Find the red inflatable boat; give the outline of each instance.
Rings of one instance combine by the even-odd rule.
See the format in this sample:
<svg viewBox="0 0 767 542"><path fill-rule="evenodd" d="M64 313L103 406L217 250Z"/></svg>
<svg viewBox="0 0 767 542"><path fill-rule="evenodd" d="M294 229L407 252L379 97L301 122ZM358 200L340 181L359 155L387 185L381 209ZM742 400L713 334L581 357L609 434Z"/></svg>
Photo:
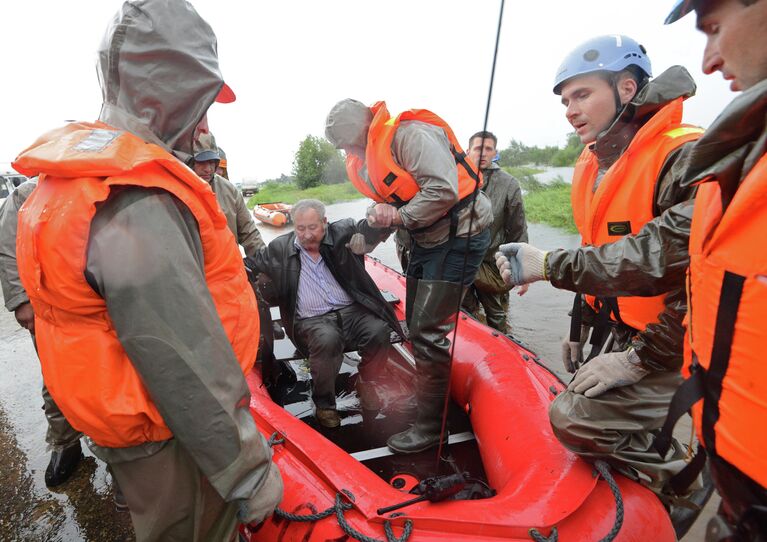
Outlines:
<svg viewBox="0 0 767 542"><path fill-rule="evenodd" d="M274 457L286 485L281 511L257 527L242 527L241 538L253 541L335 541L370 540L414 542L444 541L558 540L562 542L575 542L603 540L652 542L675 541L674 531L662 504L649 490L615 473L620 496L617 500L604 478L590 465L562 447L552 433L547 414L549 403L565 386L538 362L536 355L507 337L463 315L458 324L451 383L450 441L443 454L447 460L438 463L436 449L411 456L392 455L385 446L386 437L413 421L406 409L413 396L402 395L373 417L361 411L352 386L355 376L353 355L344 366L337 382L341 428L327 430L317 426L308 394L306 368L294 360L299 380L276 401L268 394L257 371L249 376L252 412L260 431L273 441ZM389 514L380 509L417 497L408 492L426 478L461 471L480 492L464 492L464 499L414 503ZM414 374L407 342L394 347L388 369L392 376L392 397L406 389ZM375 260L367 259L367 268L379 288L405 300L405 280L401 275ZM404 301L394 304L400 318L404 321ZM622 523L616 507L622 501Z"/></svg>

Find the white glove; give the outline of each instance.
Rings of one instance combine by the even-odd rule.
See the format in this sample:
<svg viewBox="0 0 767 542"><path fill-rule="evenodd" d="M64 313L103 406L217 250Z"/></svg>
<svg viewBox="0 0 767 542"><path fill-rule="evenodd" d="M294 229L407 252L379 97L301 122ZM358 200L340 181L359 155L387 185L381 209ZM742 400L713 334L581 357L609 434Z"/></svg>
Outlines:
<svg viewBox="0 0 767 542"><path fill-rule="evenodd" d="M364 235L361 233L356 233L352 235L349 242L345 246L350 249L350 251L356 255L363 255L368 252L368 249Z"/></svg>
<svg viewBox="0 0 767 542"><path fill-rule="evenodd" d="M516 286L546 279L545 266L545 259L547 252L542 251L527 243L508 243L500 246L499 251L495 254L497 266L505 283L509 285Z"/></svg>
<svg viewBox="0 0 767 542"><path fill-rule="evenodd" d="M562 359L566 371L573 374L580 366L583 362L584 357L583 352L584 346L588 338L590 330L590 326L582 325L581 328L579 341L571 341L569 332L562 340Z"/></svg>
<svg viewBox="0 0 767 542"><path fill-rule="evenodd" d="M631 348L625 351L602 354L594 358L579 369L567 390L577 393L583 393L586 397L593 398L612 388L625 386L636 383L650 372L641 366L641 361L634 350Z"/></svg>

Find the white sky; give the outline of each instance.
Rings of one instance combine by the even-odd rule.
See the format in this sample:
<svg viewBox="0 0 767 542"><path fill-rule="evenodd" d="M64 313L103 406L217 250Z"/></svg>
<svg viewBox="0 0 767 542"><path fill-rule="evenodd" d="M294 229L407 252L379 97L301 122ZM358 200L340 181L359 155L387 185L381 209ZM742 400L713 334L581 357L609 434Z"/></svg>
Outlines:
<svg viewBox="0 0 767 542"><path fill-rule="evenodd" d="M294 152L306 134L323 135L326 112L339 99L352 97L368 103L385 98L392 113L415 107L430 109L444 118L462 141L482 128L500 0L289 0L269 1L197 0L192 3L218 34L220 64L225 78L239 98L235 103L213 105L208 120L220 146L227 152L231 177L265 179L291 172ZM562 145L570 129L558 98L551 93L553 75L565 55L580 42L597 35L621 33L633 37L646 46L656 75L675 63L686 66L698 83L698 96L688 101L685 121L707 126L734 96L720 76L703 76L700 65L704 39L694 28L694 15L668 27L661 24L674 1L581 0L506 1L489 127L498 136L501 149L513 138L532 145ZM3 3L3 76L1 100L3 128L0 132L0 169L44 131L63 124L65 119L94 120L100 110L101 96L95 69L95 51L106 25L123 1L117 0L27 0Z"/></svg>

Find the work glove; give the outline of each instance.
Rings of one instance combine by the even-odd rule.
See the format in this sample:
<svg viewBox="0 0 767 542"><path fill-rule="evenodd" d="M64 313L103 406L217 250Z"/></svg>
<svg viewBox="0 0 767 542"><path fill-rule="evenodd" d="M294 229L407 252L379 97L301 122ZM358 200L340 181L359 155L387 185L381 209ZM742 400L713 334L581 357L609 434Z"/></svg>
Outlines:
<svg viewBox="0 0 767 542"><path fill-rule="evenodd" d="M596 397L610 389L636 383L650 372L641 366L641 361L634 350L631 348L622 352L613 352L599 355L580 368L567 389L576 393L581 393L590 398Z"/></svg>
<svg viewBox="0 0 767 542"><path fill-rule="evenodd" d="M541 280L546 280L545 261L547 252L542 251L527 243L508 243L500 246L499 251L495 254L497 266L506 285L518 286Z"/></svg>
<svg viewBox="0 0 767 542"><path fill-rule="evenodd" d="M352 235L349 242L345 246L350 249L350 251L356 255L363 255L367 252L366 245L365 236L361 233L356 233Z"/></svg>
<svg viewBox="0 0 767 542"><path fill-rule="evenodd" d="M283 494L283 482L279 471L276 465L270 464L267 478L251 498L238 500L238 518L242 523L249 524L256 524L260 523L273 514L274 510L282 500Z"/></svg>
<svg viewBox="0 0 767 542"><path fill-rule="evenodd" d="M569 332L562 340L562 358L565 370L570 373L574 373L580 367L583 362L584 357L583 352L584 346L589 337L590 327L582 324L580 331L580 337L578 341L571 341Z"/></svg>

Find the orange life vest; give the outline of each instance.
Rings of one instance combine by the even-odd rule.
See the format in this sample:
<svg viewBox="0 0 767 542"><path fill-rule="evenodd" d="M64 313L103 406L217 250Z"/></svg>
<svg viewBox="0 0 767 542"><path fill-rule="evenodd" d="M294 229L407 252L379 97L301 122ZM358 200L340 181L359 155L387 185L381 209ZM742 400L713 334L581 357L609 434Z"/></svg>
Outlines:
<svg viewBox="0 0 767 542"><path fill-rule="evenodd" d="M378 202L401 204L412 199L420 188L412 175L398 165L392 155L391 145L397 129L402 121L418 121L437 126L443 129L451 145L451 151L458 167L458 198L462 200L473 193L476 185L482 186L481 174L478 169L466 155L450 127L439 116L425 109L412 109L404 112L395 117L391 117L384 102L380 101L371 106L373 117L368 133L365 159L347 152L346 168L349 178L360 193ZM368 181L361 172L365 166L367 170Z"/></svg>
<svg viewBox="0 0 767 542"><path fill-rule="evenodd" d="M767 252L763 249L767 228L767 154L756 165L741 183L731 202L723 212L721 187L715 179L700 186L695 202L690 241L688 349L685 369L692 376L684 385L699 383L697 397L690 397L696 402L692 408L693 420L699 438L707 452L723 458L762 486L767 487L767 367L763 354L767 341Z"/></svg>
<svg viewBox="0 0 767 542"><path fill-rule="evenodd" d="M584 149L576 163L573 179L571 198L575 223L581 235L583 245L600 246L617 240L626 235L638 232L644 224L655 218L654 201L656 184L662 168L671 153L685 143L698 139L704 133L701 128L681 124L683 98L678 98L662 108L639 130L623 154L604 174L595 193L593 187L598 175L598 163L595 154L588 148ZM649 323L659 322L658 316L664 309L664 294L653 297L620 297L607 300L584 295L588 304L598 312L606 302L611 304L611 319L620 321L637 330L644 330Z"/></svg>
<svg viewBox="0 0 767 542"><path fill-rule="evenodd" d="M85 272L90 227L98 203L107 200L112 187L129 185L167 190L185 204L198 222L202 246L206 281L225 331L243 372L250 371L256 358L259 336L259 320L255 297L247 279L238 248L210 186L168 152L133 135L102 124L71 124L46 134L20 155L13 167L29 174L40 174L39 185L20 210L17 249L20 278L34 308L37 345L45 383L58 406L72 425L103 447L126 447L173 437L119 341L103 299L86 283Z"/></svg>

